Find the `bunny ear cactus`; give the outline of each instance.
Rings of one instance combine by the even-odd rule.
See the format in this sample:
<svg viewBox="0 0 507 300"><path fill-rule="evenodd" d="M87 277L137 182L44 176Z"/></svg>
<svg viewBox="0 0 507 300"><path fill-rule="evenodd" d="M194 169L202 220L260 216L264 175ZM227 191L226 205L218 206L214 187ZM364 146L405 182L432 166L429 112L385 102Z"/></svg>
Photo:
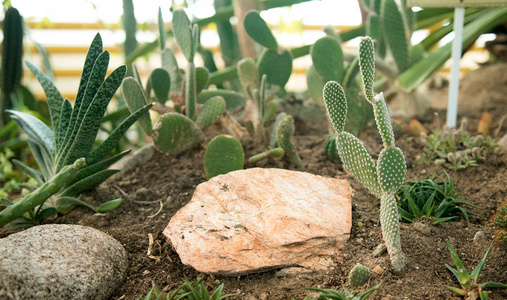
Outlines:
<svg viewBox="0 0 507 300"><path fill-rule="evenodd" d="M347 111L347 102L345 93L338 83L331 81L325 85L323 95L327 111L337 135L336 141L339 154L347 170L351 173L376 196L380 198L381 202L380 216L383 238L386 244L393 268L397 271L402 270L405 264L405 257L401 247L398 210L396 200L394 195L403 182L406 172L405 160L402 151L394 145L394 136L386 104L382 94L373 95L372 85L374 73L374 46L371 38L366 37L361 40L360 47L360 67L367 100L372 104L378 129L382 138L384 147L379 156L376 165L365 148L357 138L344 130Z"/></svg>
<svg viewBox="0 0 507 300"><path fill-rule="evenodd" d="M280 148L284 150L286 158L290 161L289 162L295 165L301 169L305 169L304 168L303 164L295 147L293 142L294 126L294 121L292 116L289 115L284 118L280 120L276 128L276 140Z"/></svg>
<svg viewBox="0 0 507 300"><path fill-rule="evenodd" d="M209 179L218 175L225 174L229 172L242 169L244 162L244 152L241 143L233 137L228 135L219 135L212 139L209 143L205 151L204 166L207 178Z"/></svg>
<svg viewBox="0 0 507 300"><path fill-rule="evenodd" d="M409 68L411 63L410 58L411 58L410 51L410 38L409 40L410 33L408 21L405 14L406 12L402 7L401 9L395 0L382 0L380 11L381 25L381 29L388 46L398 68L399 73L401 73Z"/></svg>

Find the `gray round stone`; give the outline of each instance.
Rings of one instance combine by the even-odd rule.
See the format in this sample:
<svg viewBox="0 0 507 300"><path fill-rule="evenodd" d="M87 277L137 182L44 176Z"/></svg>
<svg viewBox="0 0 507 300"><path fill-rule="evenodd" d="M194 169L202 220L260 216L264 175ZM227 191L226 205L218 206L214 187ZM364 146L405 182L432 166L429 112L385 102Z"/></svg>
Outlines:
<svg viewBox="0 0 507 300"><path fill-rule="evenodd" d="M93 228L76 225L68 225L52 224L37 226L11 235L0 240L0 299L108 299L117 288L121 285L125 278L128 265L127 253L121 244L109 235Z"/></svg>

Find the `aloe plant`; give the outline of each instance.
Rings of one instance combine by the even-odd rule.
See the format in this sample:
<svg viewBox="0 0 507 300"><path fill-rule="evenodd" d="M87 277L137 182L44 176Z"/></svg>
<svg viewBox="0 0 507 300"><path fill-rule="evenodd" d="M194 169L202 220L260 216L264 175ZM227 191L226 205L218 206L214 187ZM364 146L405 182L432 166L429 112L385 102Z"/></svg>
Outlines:
<svg viewBox="0 0 507 300"><path fill-rule="evenodd" d="M27 141L40 170L36 170L17 161L16 165L36 180L41 189L49 184L59 187L39 201L35 210L40 211L42 206L55 208L54 213L59 212L64 213L68 212L77 205L82 205L97 211L102 211L106 208L113 209L120 204L122 200L113 200L97 208L76 198L80 194L97 186L118 171L106 169L112 164L127 154L128 150L108 158L106 157L115 147L118 141L135 121L148 112L152 104L141 107L128 117L117 127L109 135L101 144L93 148L97 134L100 128L101 121L108 105L122 81L126 71L126 66L118 67L105 79L109 60L109 53L102 50L102 39L98 33L91 44L86 58L76 99L73 107L69 99L64 99L53 82L40 70L34 64L26 63L41 85L46 95L51 119L52 126L48 127L42 121L27 113L10 110L11 117L28 136ZM74 164L81 158L86 158L80 165L78 172L64 183L59 175L66 166ZM19 211L18 207L27 208L19 204L27 200L22 200L9 207L15 207L17 212L25 213L25 211ZM32 193L26 197L37 197ZM7 214L4 209L0 214ZM46 202L51 195L51 201ZM35 209L30 205L29 210Z"/></svg>
<svg viewBox="0 0 507 300"><path fill-rule="evenodd" d="M381 284L379 284L369 289L365 292L361 294L357 292L352 293L345 288L344 287L344 292L332 289L309 288L304 289L314 291L316 292L320 292L319 299L338 300L363 300L367 299L370 295L374 293L375 290L379 288ZM304 299L309 299L308 297Z"/></svg>
<svg viewBox="0 0 507 300"><path fill-rule="evenodd" d="M453 248L448 239L446 243L456 267L454 268L445 263L445 265L453 274L457 279L461 287L462 288L451 287L447 286L447 288L458 295L467 297L467 299L477 299L477 295L481 300L485 300L489 299L488 293L483 289L490 288L507 288L507 284L495 282L478 283L478 278L486 262L488 256L491 250L492 245L491 244L486 253L474 270L470 273L467 271L458 255Z"/></svg>
<svg viewBox="0 0 507 300"><path fill-rule="evenodd" d="M393 268L397 271L402 270L405 264L405 257L401 247L398 210L395 198L395 194L403 182L406 171L406 164L402 151L395 146L395 140L386 104L382 93L374 95L373 87L375 60L375 53L373 41L370 37L366 37L361 40L359 50L359 61L361 73L363 79L364 93L367 100L373 107L376 123L383 142L384 149L380 153L376 165L365 148L357 138L344 130L347 112L347 102L346 95L341 85L333 81L326 83L324 90L324 100L330 119L337 134L336 142L339 154L346 169L351 173L376 196L381 200L380 218L383 238L390 256Z"/></svg>
<svg viewBox="0 0 507 300"><path fill-rule="evenodd" d="M143 297L139 297L138 300L206 300L219 300L226 299L231 296L231 294L221 295L225 284L222 284L215 289L211 295L210 295L205 286L200 278L195 281L191 282L185 277L183 283L175 290L169 293L164 292L159 289L155 284L152 284L152 288L147 295Z"/></svg>

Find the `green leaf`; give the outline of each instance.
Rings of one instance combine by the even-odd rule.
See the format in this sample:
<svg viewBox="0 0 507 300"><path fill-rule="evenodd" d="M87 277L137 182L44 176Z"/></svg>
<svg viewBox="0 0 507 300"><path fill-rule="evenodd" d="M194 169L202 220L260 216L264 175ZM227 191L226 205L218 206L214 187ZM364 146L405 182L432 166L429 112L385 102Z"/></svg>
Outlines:
<svg viewBox="0 0 507 300"><path fill-rule="evenodd" d="M401 86L408 91L411 91L424 82L427 78L441 67L451 56L452 42L450 42L445 45L432 52L427 56L401 74L397 79ZM507 15L507 7L503 7L499 8L486 9L488 13L465 26L463 32L463 48L465 49L471 45L478 37L479 35L504 22Z"/></svg>
<svg viewBox="0 0 507 300"><path fill-rule="evenodd" d="M487 283L483 283L480 285L482 289L488 288L502 288L506 289L507 288L507 284L500 283L496 282L485 282Z"/></svg>
<svg viewBox="0 0 507 300"><path fill-rule="evenodd" d="M110 177L116 173L120 171L118 170L106 169L93 174L78 181L74 183L68 187L62 192L59 194L63 197L70 196L77 196L82 193L91 190L99 185Z"/></svg>
<svg viewBox="0 0 507 300"><path fill-rule="evenodd" d="M94 211L95 212L97 212L95 207L91 205L86 202L73 197L59 197L55 202L55 208L59 211L57 212L65 214L68 213L72 210L77 206L83 206L88 208Z"/></svg>
<svg viewBox="0 0 507 300"><path fill-rule="evenodd" d="M120 198L116 198L118 199L111 200L104 203L99 206L96 210L98 213L102 213L110 211L115 209L121 205L122 201L122 199Z"/></svg>
<svg viewBox="0 0 507 300"><path fill-rule="evenodd" d="M250 37L255 41L265 47L269 49L276 49L278 46L277 42L271 31L264 20L260 16L259 12L255 11L249 11L246 15L244 19L244 26L245 30Z"/></svg>
<svg viewBox="0 0 507 300"><path fill-rule="evenodd" d="M42 173L26 165L22 162L16 159L14 159L12 160L13 164L33 178L37 181L39 185L42 185L44 183L44 179Z"/></svg>
<svg viewBox="0 0 507 300"><path fill-rule="evenodd" d="M451 256L457 268L457 270L450 267L450 266L446 265L449 270L456 276L458 280L462 285L468 282L470 277L469 273L468 272L465 268L461 260L457 254L448 240L446 238L446 243L449 250L451 254Z"/></svg>
<svg viewBox="0 0 507 300"><path fill-rule="evenodd" d="M484 266L488 256L491 250L492 246L492 244L491 244L488 249L486 253L480 262L472 272L470 275L471 278L477 280L479 275L482 270Z"/></svg>
<svg viewBox="0 0 507 300"><path fill-rule="evenodd" d="M44 209L38 213L37 213L35 217L35 221L40 224L40 223L44 222L47 218L58 213L58 212L54 207L50 207L45 209Z"/></svg>
<svg viewBox="0 0 507 300"><path fill-rule="evenodd" d="M111 99L120 85L126 72L126 66L121 66L113 71L109 77L105 80L99 89L85 115L81 124L64 160L64 164L68 164L78 158L88 155L94 143L102 118Z"/></svg>
<svg viewBox="0 0 507 300"><path fill-rule="evenodd" d="M26 64L35 76L39 82L43 89L45 93L51 119L51 123L53 127L55 138L55 140L59 139L60 134L58 125L60 124L60 115L62 107L62 104L64 100L62 96L50 78L34 65L27 61L26 60Z"/></svg>
<svg viewBox="0 0 507 300"><path fill-rule="evenodd" d="M74 103L74 107L81 107L81 103L85 95L85 92L88 86L88 82L92 73L95 64L97 59L103 51L102 39L99 33L97 33L92 42L88 50L84 65L76 98ZM73 119L74 118L78 117L76 116L73 115Z"/></svg>
<svg viewBox="0 0 507 300"><path fill-rule="evenodd" d="M170 83L170 78L169 74L165 69L161 68L157 68L152 71L149 79L154 92L158 102L164 104L169 99Z"/></svg>
<svg viewBox="0 0 507 300"><path fill-rule="evenodd" d="M106 169L113 164L131 152L130 148L117 154L111 157L97 161L91 161L87 159L87 165L78 171L78 172L74 178L65 188L69 186L94 174Z"/></svg>
<svg viewBox="0 0 507 300"><path fill-rule="evenodd" d="M11 117L29 136L35 142L45 149L49 153L54 154L55 149L54 142L54 138L53 131L39 119L27 113L10 110L5 110L11 114Z"/></svg>
<svg viewBox="0 0 507 300"><path fill-rule="evenodd" d="M291 52L285 49L274 50L270 49L265 49L260 55L257 63L258 65L259 72L261 76L265 74L267 75L267 83L277 85L283 88L288 81L291 75L292 71L292 60L293 60Z"/></svg>
<svg viewBox="0 0 507 300"><path fill-rule="evenodd" d="M310 52L314 68L321 77L323 78L324 82L333 81L341 82L344 75L343 53L340 45L336 39L329 37L323 37L316 41L312 47Z"/></svg>
<svg viewBox="0 0 507 300"><path fill-rule="evenodd" d="M143 91L142 87L133 77L128 77L123 80L122 88L122 92L124 96L127 106L132 114L133 113L144 107L148 105L147 100ZM140 116L137 121L139 125L143 130L146 134L150 135L152 131L152 126L150 117L148 112Z"/></svg>
<svg viewBox="0 0 507 300"><path fill-rule="evenodd" d="M58 126L59 128L59 136L55 136L56 149L59 149L64 142L66 132L69 127L71 121L72 115L73 110L70 102L66 97L65 99L62 103L62 106L60 114L60 123L58 124L54 124L53 127Z"/></svg>
<svg viewBox="0 0 507 300"><path fill-rule="evenodd" d="M191 27L191 25L187 15L182 9L178 9L173 12L172 26L175 39L182 51L188 62L189 61L193 61L193 55L192 51L193 45Z"/></svg>

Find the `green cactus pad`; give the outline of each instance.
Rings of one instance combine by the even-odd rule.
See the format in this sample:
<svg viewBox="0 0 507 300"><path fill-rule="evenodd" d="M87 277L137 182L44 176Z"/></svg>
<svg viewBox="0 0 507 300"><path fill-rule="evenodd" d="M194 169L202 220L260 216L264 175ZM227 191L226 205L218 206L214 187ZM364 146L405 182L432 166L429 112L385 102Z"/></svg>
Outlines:
<svg viewBox="0 0 507 300"><path fill-rule="evenodd" d="M395 0L383 0L381 8L381 20L383 33L396 64L400 73L408 69L410 65L410 42L407 37L408 33L408 29L403 17L401 10Z"/></svg>
<svg viewBox="0 0 507 300"><path fill-rule="evenodd" d="M179 67L173 51L170 49L165 48L161 54L161 63L163 68L169 73L171 82L170 85L170 90L171 94L175 93L177 94L181 94L183 90L183 79L182 72Z"/></svg>
<svg viewBox="0 0 507 300"><path fill-rule="evenodd" d="M373 103L374 93L375 62L375 52L373 40L369 37L365 37L361 39L359 50L359 61L360 69L363 81L364 93L367 100L371 103Z"/></svg>
<svg viewBox="0 0 507 300"><path fill-rule="evenodd" d="M380 23L380 19L378 15L369 15L366 22L366 32L367 36L370 36L375 42L376 55L377 55L382 58L384 58L386 54L386 45L380 29L381 24Z"/></svg>
<svg viewBox="0 0 507 300"><path fill-rule="evenodd" d="M195 68L196 74L196 93L199 94L203 89L207 87L209 80L209 72L206 68L202 67L197 67Z"/></svg>
<svg viewBox="0 0 507 300"><path fill-rule="evenodd" d="M358 263L357 263L349 273L348 277L350 286L355 287L363 285L368 282L369 279L371 275L371 271L365 266Z"/></svg>
<svg viewBox="0 0 507 300"><path fill-rule="evenodd" d="M164 104L169 99L170 81L169 73L165 69L161 68L156 68L151 72L150 78L151 86L159 103Z"/></svg>
<svg viewBox="0 0 507 300"><path fill-rule="evenodd" d="M187 60L188 61L193 61L195 50L193 47L192 34L192 30L190 22L185 12L180 9L178 9L173 12L172 27L173 31L176 41Z"/></svg>
<svg viewBox="0 0 507 300"><path fill-rule="evenodd" d="M145 95L141 86L134 77L128 77L124 79L122 86L122 91L125 101L130 112L133 113L139 109L147 105L147 101ZM137 120L139 125L146 134L150 135L152 131L152 125L149 113L147 113Z"/></svg>
<svg viewBox="0 0 507 300"><path fill-rule="evenodd" d="M278 46L277 42L271 31L265 22L257 11L249 11L246 15L244 19L244 26L245 30L250 37L255 41L265 47L269 49L276 49Z"/></svg>
<svg viewBox="0 0 507 300"><path fill-rule="evenodd" d="M406 172L406 164L404 156L402 152L399 148L395 147L396 148L385 148L380 152L379 157L377 161L377 174L382 191L385 193L391 194L396 192L402 184L404 180Z"/></svg>
<svg viewBox="0 0 507 300"><path fill-rule="evenodd" d="M347 101L345 93L343 89L339 83L331 81L325 84L323 92L323 96L325 105L327 109L328 114L334 129L338 133L342 132L344 128L347 115Z"/></svg>
<svg viewBox="0 0 507 300"><path fill-rule="evenodd" d="M163 20L161 7L159 7L158 12L158 21L159 37L158 42L159 40L159 47L162 51L165 47L166 41L166 34L164 20Z"/></svg>
<svg viewBox="0 0 507 300"><path fill-rule="evenodd" d="M343 131L337 135L337 146L340 157L346 169L352 174L366 187L375 195L378 197L382 196L381 189L378 182L377 174L374 163L366 149L356 137L348 132Z"/></svg>
<svg viewBox="0 0 507 300"><path fill-rule="evenodd" d="M229 172L242 169L244 162L244 152L241 143L233 137L228 135L218 135L210 141L205 151L204 164L205 172L208 179L209 179L218 175L225 174Z"/></svg>
<svg viewBox="0 0 507 300"><path fill-rule="evenodd" d="M294 132L294 124L293 117L288 114L285 118L280 121L276 128L276 139L278 144L285 152L286 157L291 163L297 166L302 169L304 169L302 162L292 141Z"/></svg>
<svg viewBox="0 0 507 300"><path fill-rule="evenodd" d="M310 96L318 105L323 106L324 106L323 96L322 93L325 83L325 82L322 78L317 72L314 66L312 64L308 69L306 74L306 78L308 90Z"/></svg>
<svg viewBox="0 0 507 300"><path fill-rule="evenodd" d="M336 39L329 37L323 37L316 41L312 47L310 52L313 64L318 74L323 78L325 82L333 80L339 82L343 79L344 72L343 57L343 53L340 45Z"/></svg>
<svg viewBox="0 0 507 300"><path fill-rule="evenodd" d="M229 90L224 90L219 89L215 90L203 90L198 96L197 101L199 104L203 104L209 99L215 96L219 96L223 97L226 102L226 109L229 111L235 111L239 109L244 107L247 99L244 94Z"/></svg>
<svg viewBox="0 0 507 300"><path fill-rule="evenodd" d="M359 93L356 89L352 88L346 89L347 104L348 110L347 114L347 118L344 130L353 134L358 137L360 134L370 121L374 120L373 108Z"/></svg>
<svg viewBox="0 0 507 300"><path fill-rule="evenodd" d="M328 136L324 142L324 153L326 157L335 162L340 162L341 160L339 156L337 146L336 140L337 134L333 133L329 135Z"/></svg>
<svg viewBox="0 0 507 300"><path fill-rule="evenodd" d="M205 102L196 120L197 125L201 128L205 128L211 125L220 118L220 117L225 111L226 103L223 97L217 96L211 98Z"/></svg>
<svg viewBox="0 0 507 300"><path fill-rule="evenodd" d="M292 64L293 58L291 52L285 49L271 50L273 49L265 49L260 55L258 61L258 68L261 75L266 74L268 84L276 85L283 88L288 81L291 75L292 71Z"/></svg>
<svg viewBox="0 0 507 300"><path fill-rule="evenodd" d="M254 60L251 58L247 58L240 60L237 64L238 76L242 87L246 92L251 93L252 90L260 88L260 76L259 71L256 65Z"/></svg>
<svg viewBox="0 0 507 300"><path fill-rule="evenodd" d="M168 113L163 115L162 115L154 126L152 135L155 146L161 151L170 154L178 154L195 146L204 140L204 135L201 129L190 119L181 114L175 113Z"/></svg>
<svg viewBox="0 0 507 300"><path fill-rule="evenodd" d="M376 95L374 99L373 108L374 113L377 127L382 138L383 143L384 147L389 148L394 147L395 140L391 122L387 106L383 97L383 93Z"/></svg>

